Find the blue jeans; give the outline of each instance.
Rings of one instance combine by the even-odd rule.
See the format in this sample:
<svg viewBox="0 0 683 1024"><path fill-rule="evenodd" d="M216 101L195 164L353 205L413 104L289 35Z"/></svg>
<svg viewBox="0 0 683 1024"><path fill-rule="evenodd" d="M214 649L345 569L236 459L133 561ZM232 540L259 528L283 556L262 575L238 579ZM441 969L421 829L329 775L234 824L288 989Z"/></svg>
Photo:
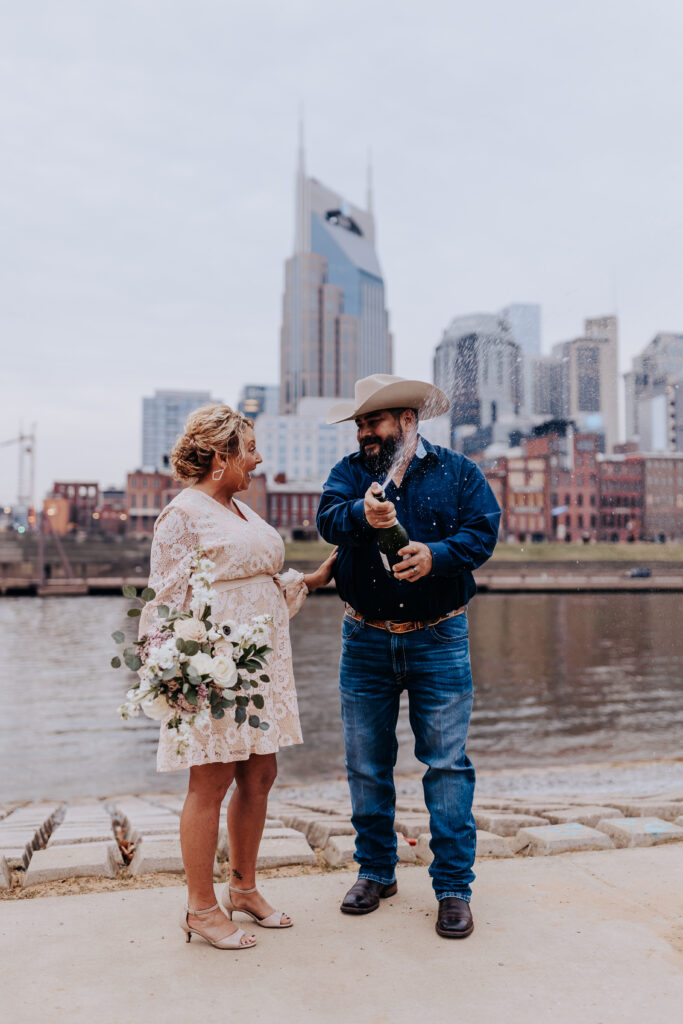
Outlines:
<svg viewBox="0 0 683 1024"><path fill-rule="evenodd" d="M352 822L357 832L355 859L360 866L359 876L387 884L394 880L398 846L394 829L395 797L393 774L397 753L396 727L401 690L408 691L409 719L415 738L415 756L428 767L423 777L424 798L430 815L432 862L429 871L437 900L453 895L469 901L476 847L476 832L472 809L476 773L465 752L473 695L466 613L426 628L402 634L392 634L345 615L342 627L342 650L340 666L341 705L347 769L352 805Z"/></svg>

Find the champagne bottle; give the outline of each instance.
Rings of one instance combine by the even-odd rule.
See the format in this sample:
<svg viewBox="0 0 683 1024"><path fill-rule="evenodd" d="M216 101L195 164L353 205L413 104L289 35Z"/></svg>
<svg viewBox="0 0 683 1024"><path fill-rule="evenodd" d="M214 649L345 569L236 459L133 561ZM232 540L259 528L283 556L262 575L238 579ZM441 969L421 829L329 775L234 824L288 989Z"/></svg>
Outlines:
<svg viewBox="0 0 683 1024"><path fill-rule="evenodd" d="M398 520L392 527L377 528L377 541L380 555L384 568L388 575L395 579L391 567L402 560L398 554L399 550L409 543L409 537L406 530ZM378 501L383 502L387 500L384 491L374 495Z"/></svg>

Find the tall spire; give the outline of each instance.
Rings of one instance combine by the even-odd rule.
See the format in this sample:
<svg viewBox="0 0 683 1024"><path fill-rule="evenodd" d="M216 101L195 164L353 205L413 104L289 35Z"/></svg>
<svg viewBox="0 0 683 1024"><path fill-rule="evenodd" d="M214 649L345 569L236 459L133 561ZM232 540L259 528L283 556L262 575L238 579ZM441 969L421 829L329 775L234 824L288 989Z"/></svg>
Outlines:
<svg viewBox="0 0 683 1024"><path fill-rule="evenodd" d="M305 145L303 104L299 104L298 131L298 174L305 175Z"/></svg>
<svg viewBox="0 0 683 1024"><path fill-rule="evenodd" d="M367 177L366 206L368 212L372 214L373 212L373 178L372 155L372 151L370 147L368 150Z"/></svg>
<svg viewBox="0 0 683 1024"><path fill-rule="evenodd" d="M295 205L296 210L295 219L295 244L294 249L295 253L306 252L310 250L310 215L308 210L306 176L305 171L305 147L303 103L299 107L298 130L298 163L297 167Z"/></svg>

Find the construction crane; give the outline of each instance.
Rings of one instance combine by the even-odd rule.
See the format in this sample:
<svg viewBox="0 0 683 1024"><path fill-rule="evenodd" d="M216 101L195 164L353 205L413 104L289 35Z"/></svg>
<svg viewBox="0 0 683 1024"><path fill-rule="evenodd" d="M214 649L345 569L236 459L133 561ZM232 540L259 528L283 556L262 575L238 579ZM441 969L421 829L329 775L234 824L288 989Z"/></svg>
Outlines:
<svg viewBox="0 0 683 1024"><path fill-rule="evenodd" d="M35 456L36 444L35 425L34 423L29 434L25 434L20 426L19 436L6 441L0 442L0 448L15 445L19 445L17 509L25 511L31 525L35 525L34 487L35 483Z"/></svg>

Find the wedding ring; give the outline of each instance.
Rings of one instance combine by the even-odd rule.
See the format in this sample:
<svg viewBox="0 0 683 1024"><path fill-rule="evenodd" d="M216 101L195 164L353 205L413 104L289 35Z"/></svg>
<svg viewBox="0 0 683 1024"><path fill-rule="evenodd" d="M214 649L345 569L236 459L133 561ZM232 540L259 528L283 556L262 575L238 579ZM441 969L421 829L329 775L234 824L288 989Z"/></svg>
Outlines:
<svg viewBox="0 0 683 1024"><path fill-rule="evenodd" d="M418 572L418 567L414 566L413 565L412 571L415 572L413 573Z"/></svg>

